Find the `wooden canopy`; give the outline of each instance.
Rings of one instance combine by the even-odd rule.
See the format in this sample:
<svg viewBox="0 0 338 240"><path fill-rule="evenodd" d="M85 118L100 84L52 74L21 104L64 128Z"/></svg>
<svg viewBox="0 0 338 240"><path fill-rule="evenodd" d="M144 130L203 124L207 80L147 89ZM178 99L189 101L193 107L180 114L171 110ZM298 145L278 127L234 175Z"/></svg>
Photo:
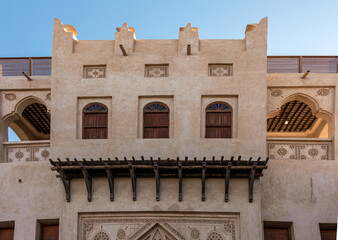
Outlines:
<svg viewBox="0 0 338 240"><path fill-rule="evenodd" d="M55 161L49 159L52 166L51 170L58 172L57 177L61 178L65 189L67 202L70 202L71 195L70 190L70 185L71 179L78 178L84 178L88 194L88 202L92 201L92 179L99 177L108 179L110 194L110 200L114 202L114 178L121 177L127 177L131 179L133 195L133 200L136 201L137 192L136 183L137 178L155 178L156 182L156 200L160 202L160 178L178 178L179 191L178 196L179 201L183 200L182 191L183 185L182 178L201 178L201 200L206 201L205 186L205 178L225 178L225 202L229 202L229 186L230 178L247 178L249 183L249 202L253 202L253 193L254 179L263 176L263 170L267 168L268 158L262 162L260 157L255 161L251 158L247 160L242 160L240 155L236 160L233 156L226 161L223 156L217 160L215 156L207 160L205 156L201 159L194 158L190 160L187 156L183 159L169 159L154 158L146 159L142 156L139 160L134 158L136 157L119 159L117 157L113 160L109 158L104 161L101 157L97 160L91 159L85 159L79 160L75 158L71 161L68 157L63 161L59 158Z"/></svg>

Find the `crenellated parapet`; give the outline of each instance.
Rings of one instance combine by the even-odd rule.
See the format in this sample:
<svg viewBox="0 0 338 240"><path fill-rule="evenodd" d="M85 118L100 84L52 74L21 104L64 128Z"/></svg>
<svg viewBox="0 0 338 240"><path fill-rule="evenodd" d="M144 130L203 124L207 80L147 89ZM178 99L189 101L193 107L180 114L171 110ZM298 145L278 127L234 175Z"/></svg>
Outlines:
<svg viewBox="0 0 338 240"><path fill-rule="evenodd" d="M259 23L257 24L248 24L245 31L245 46L246 51L257 50L257 49L261 50L265 50L265 54L266 54L267 44L267 22L268 20L266 16L265 18L261 19Z"/></svg>
<svg viewBox="0 0 338 240"><path fill-rule="evenodd" d="M198 28L196 27L192 27L190 23L188 23L185 27L181 27L179 32L179 36L178 51L181 54L186 54L190 55L192 53L196 53L200 51L199 37L198 32Z"/></svg>
<svg viewBox="0 0 338 240"><path fill-rule="evenodd" d="M128 27L127 23L126 22L120 27L116 28L117 32L115 34L115 54L120 55L126 55L131 54L134 50L135 43L136 37L135 31L133 27Z"/></svg>

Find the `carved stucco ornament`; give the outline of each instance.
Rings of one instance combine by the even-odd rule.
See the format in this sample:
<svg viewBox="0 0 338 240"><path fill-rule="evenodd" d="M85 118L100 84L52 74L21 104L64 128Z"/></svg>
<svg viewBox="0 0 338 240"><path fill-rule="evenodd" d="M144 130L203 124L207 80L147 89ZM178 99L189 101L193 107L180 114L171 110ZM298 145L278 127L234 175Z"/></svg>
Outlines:
<svg viewBox="0 0 338 240"><path fill-rule="evenodd" d="M51 100L51 93L48 93L46 96L46 98L47 100Z"/></svg>
<svg viewBox="0 0 338 240"><path fill-rule="evenodd" d="M283 92L283 91L279 89L274 89L276 90L272 90L270 94L272 95L270 96L277 97L282 96Z"/></svg>
<svg viewBox="0 0 338 240"><path fill-rule="evenodd" d="M13 101L16 100L17 97L16 96L14 93L7 93L9 94L5 94L5 99L9 101Z"/></svg>
<svg viewBox="0 0 338 240"><path fill-rule="evenodd" d="M321 88L323 89L318 89L317 91L317 95L320 96L328 96L330 94L330 90L328 89L327 89Z"/></svg>

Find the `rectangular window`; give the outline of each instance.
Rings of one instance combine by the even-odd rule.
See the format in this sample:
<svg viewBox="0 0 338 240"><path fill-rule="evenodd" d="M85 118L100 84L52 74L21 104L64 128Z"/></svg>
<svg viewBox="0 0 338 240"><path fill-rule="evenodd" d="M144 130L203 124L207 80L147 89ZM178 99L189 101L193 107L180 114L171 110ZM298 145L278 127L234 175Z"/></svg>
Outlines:
<svg viewBox="0 0 338 240"><path fill-rule="evenodd" d="M84 69L83 78L89 79L98 78L105 78L106 72L106 65L87 65L89 66L84 66Z"/></svg>
<svg viewBox="0 0 338 240"><path fill-rule="evenodd" d="M146 64L145 67L145 77L168 77L169 73L169 65L167 64L156 64L152 65Z"/></svg>
<svg viewBox="0 0 338 240"><path fill-rule="evenodd" d="M233 76L233 64L209 64L209 76L216 77Z"/></svg>
<svg viewBox="0 0 338 240"><path fill-rule="evenodd" d="M291 224L293 223L285 222L278 223L276 222L264 222L264 240L291 240Z"/></svg>
<svg viewBox="0 0 338 240"><path fill-rule="evenodd" d="M320 224L320 228L321 240L336 240L337 236L337 224Z"/></svg>
<svg viewBox="0 0 338 240"><path fill-rule="evenodd" d="M38 220L37 223L37 233L39 233L38 238L36 239L43 240L58 240L59 238L59 224L57 219L50 219L46 220Z"/></svg>

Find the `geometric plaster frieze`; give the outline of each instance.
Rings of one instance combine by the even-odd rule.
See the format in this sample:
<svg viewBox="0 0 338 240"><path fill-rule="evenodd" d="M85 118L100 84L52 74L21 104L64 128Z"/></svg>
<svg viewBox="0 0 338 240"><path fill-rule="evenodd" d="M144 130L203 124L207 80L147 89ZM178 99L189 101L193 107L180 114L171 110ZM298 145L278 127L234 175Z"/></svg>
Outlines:
<svg viewBox="0 0 338 240"><path fill-rule="evenodd" d="M110 240L187 240L191 239L216 240L239 240L239 216L223 214L222 217L201 217L201 213L195 216L179 216L175 217L155 216L147 216L127 214L123 216L117 216L113 214L107 214L103 216L94 215L81 216L79 235L81 240L95 240L99 239Z"/></svg>

